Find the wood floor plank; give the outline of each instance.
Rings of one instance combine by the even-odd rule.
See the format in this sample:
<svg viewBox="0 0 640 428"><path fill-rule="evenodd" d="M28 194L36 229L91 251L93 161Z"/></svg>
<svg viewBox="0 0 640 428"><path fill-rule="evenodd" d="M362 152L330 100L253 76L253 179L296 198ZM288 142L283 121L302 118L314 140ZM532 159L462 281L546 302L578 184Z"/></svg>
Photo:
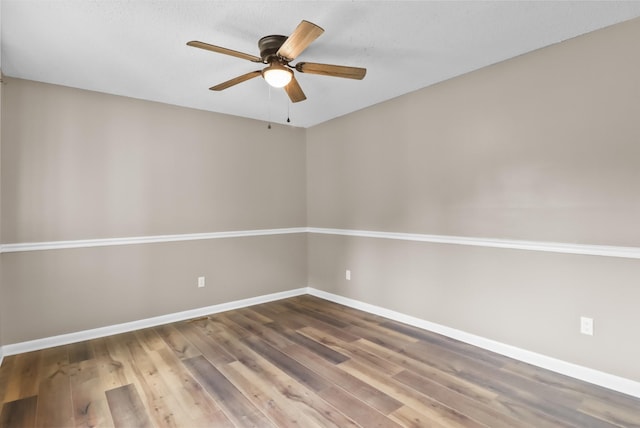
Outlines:
<svg viewBox="0 0 640 428"><path fill-rule="evenodd" d="M297 408L302 408L303 413L314 422L324 427L348 427L355 426L355 423L318 396L309 388L300 383L276 366L262 357L243 342L235 339L230 333L221 333L221 345L230 353L244 366L265 382L274 390L285 398Z"/></svg>
<svg viewBox="0 0 640 428"><path fill-rule="evenodd" d="M100 365L101 377L106 375L109 383L117 385L114 389L123 386L132 385L137 394L142 394L145 390L140 383L138 374L141 371L135 367L135 363L128 346L129 342L133 339L131 333L125 333L105 338L108 361L106 365ZM150 408L144 399L141 404L151 416ZM107 369L107 374L102 370Z"/></svg>
<svg viewBox="0 0 640 428"><path fill-rule="evenodd" d="M474 400L465 395L447 388L426 378L419 377L408 371L393 376L393 380L409 387L420 393L431 400L439 403L485 425L495 428L522 428L527 426L521 423L519 418L515 417L510 410L506 410L488 403L482 403ZM540 428L545 426L544 421L540 420ZM420 384L416 385L415 379L419 379ZM404 388L402 393L408 393Z"/></svg>
<svg viewBox="0 0 640 428"><path fill-rule="evenodd" d="M404 427L411 428L450 428L453 426L449 423L445 424L439 422L435 419L419 412L412 408L407 406L404 406L393 412L389 417Z"/></svg>
<svg viewBox="0 0 640 428"><path fill-rule="evenodd" d="M260 339L255 337L244 338L244 342L248 344L253 350L268 360L295 379L317 392L325 389L329 387L330 383L302 364L289 356Z"/></svg>
<svg viewBox="0 0 640 428"><path fill-rule="evenodd" d="M301 328L305 326L305 323L301 321L297 321L294 317L290 317L289 314L291 311L285 308L284 310L276 310L272 304L266 304L264 305L259 305L252 307L252 311L259 313L265 317L273 321L278 321L284 318L288 321L289 325L293 328Z"/></svg>
<svg viewBox="0 0 640 428"><path fill-rule="evenodd" d="M380 413L337 386L332 386L318 393L320 396L350 418L363 427L386 427L393 428L402 426L391 419Z"/></svg>
<svg viewBox="0 0 640 428"><path fill-rule="evenodd" d="M376 355L406 368L406 369L430 379L450 389L461 393L477 401L484 403L491 403L497 399L499 393L489 390L485 386L475 384L469 381L407 356L402 353L395 352L376 343L371 342L365 339L361 339L357 342L361 348Z"/></svg>
<svg viewBox="0 0 640 428"><path fill-rule="evenodd" d="M201 355L203 354L183 336L173 324L168 324L160 326L154 328L157 333L165 342L169 346L176 356L181 359L190 358Z"/></svg>
<svg viewBox="0 0 640 428"><path fill-rule="evenodd" d="M495 387L487 389L486 374L476 382L467 375L460 376L460 372L452 365L450 360L434 358L422 352L407 352L405 348L401 349L399 353L367 341L361 341L360 346L391 360L405 365L412 371L482 403L491 404L501 411L510 414L513 418L530 421L535 420L541 426L574 426L542 411L517 400L512 395L500 396L501 390L497 391ZM595 420L595 426L600 426L600 421ZM590 426L588 425L574 425L578 426ZM422 347L420 351L426 351ZM409 347L416 345L412 343ZM427 365L424 361L429 361ZM517 392L513 392L516 397Z"/></svg>
<svg viewBox="0 0 640 428"><path fill-rule="evenodd" d="M166 384L171 388L171 392L183 413L189 416L192 421L187 425L197 427L203 426L228 427L233 427L232 423L215 402L195 379L173 351L169 347L150 352L149 356L158 370L159 375L163 378Z"/></svg>
<svg viewBox="0 0 640 428"><path fill-rule="evenodd" d="M153 425L134 385L130 384L106 391L106 395L108 403L112 416L115 428L128 428L132 427L143 428L153 428Z"/></svg>
<svg viewBox="0 0 640 428"><path fill-rule="evenodd" d="M243 333L240 337L231 329L220 323L220 319L211 319L207 325L201 325L193 328L201 328L211 339L216 341L224 350L236 360L252 368L257 367L261 358L259 354L250 349L241 339L247 337L243 329ZM224 323L235 324L225 318ZM213 331L208 327L213 325Z"/></svg>
<svg viewBox="0 0 640 428"><path fill-rule="evenodd" d="M580 410L588 414L624 427L640 427L640 405L638 399L572 378L552 372L546 371L522 362L511 360L501 369L509 372L540 383L557 391L579 397L581 402Z"/></svg>
<svg viewBox="0 0 640 428"><path fill-rule="evenodd" d="M183 412L174 395L171 386L166 383L148 352L139 341L136 333L127 333L122 335L126 340L126 345L130 358L132 370L135 377L135 384L145 407L150 410L151 418L155 425L170 427L178 427L185 426L193 422L187 413Z"/></svg>
<svg viewBox="0 0 640 428"><path fill-rule="evenodd" d="M313 296L306 295L296 297L290 300L298 302L302 307L307 306L344 321L349 325L366 326L374 324L379 324L383 322L389 321L389 319L372 313L365 312Z"/></svg>
<svg viewBox="0 0 640 428"><path fill-rule="evenodd" d="M134 333L138 339L138 342L144 347L146 351L150 352L165 348L167 345L161 337L154 328L146 328L134 332Z"/></svg>
<svg viewBox="0 0 640 428"><path fill-rule="evenodd" d="M417 416L420 421L432 421L435 425L454 426L481 426L478 422L482 420L478 418L471 419L474 415L465 411L464 402L452 404L441 401L430 395L425 394L413 389L382 372L374 368L369 367L359 362L351 360L341 364L340 369L352 374L398 400L404 404L403 409L398 413L398 408L389 415L395 420L404 420L411 415ZM491 428L519 428L526 425L521 425L516 421L505 416L487 406L486 413L492 413L493 419L487 416L486 420L491 420Z"/></svg>
<svg viewBox="0 0 640 428"><path fill-rule="evenodd" d="M447 349L448 350L467 357L472 358L476 361L481 361L499 368L512 361L512 359L477 347L460 341L445 337L441 335L395 321L389 321L380 323L380 327L385 328L413 337L424 344Z"/></svg>
<svg viewBox="0 0 640 428"><path fill-rule="evenodd" d="M39 426L56 427L69 427L74 425L74 418L70 390L68 347L60 347L45 349L42 353L42 360L40 372L40 380L38 390L38 403L36 417L36 424Z"/></svg>
<svg viewBox="0 0 640 428"><path fill-rule="evenodd" d="M336 369L336 365L311 349L306 348L295 342L292 342L282 348L283 352L295 360L300 362L323 378L335 385L340 387L383 414L387 414L402 406L401 402L377 389L371 385L355 377L348 373ZM274 323L267 326L271 328L278 328L277 324ZM265 338L268 340L271 335ZM284 330L280 326L279 330Z"/></svg>
<svg viewBox="0 0 640 428"><path fill-rule="evenodd" d="M519 389L508 384L505 380L502 372L482 362L461 358L440 348L427 345L423 343L412 343L402 349L403 355L424 364L421 368L411 369L413 375L431 379L475 400L485 403L493 403L503 409L511 409L514 417L523 417L522 412L527 413L533 408L533 416L541 421L548 420L550 425L563 426L570 426L569 422L557 417L554 412L546 411L541 407L546 400L533 392ZM526 404L536 403L538 406L531 407ZM595 423L599 427L599 421L590 421ZM520 413L515 412L516 408ZM406 373L402 375L407 377Z"/></svg>
<svg viewBox="0 0 640 428"><path fill-rule="evenodd" d="M191 344L200 351L202 355L215 364L226 364L234 361L234 358L224 351L216 342L211 340L203 333L198 329L190 328L189 323L179 323L175 326Z"/></svg>
<svg viewBox="0 0 640 428"><path fill-rule="evenodd" d="M325 345L321 340L315 340L315 337L308 336L300 333L301 332L282 327L282 325L278 323L271 323L266 326L272 329L280 334L293 343L298 345L315 353L332 364L339 364L349 359L349 357L330 347Z"/></svg>
<svg viewBox="0 0 640 428"><path fill-rule="evenodd" d="M69 363L72 364L88 360L93 358L93 350L91 345L89 341L82 341L84 342L79 342L68 345Z"/></svg>
<svg viewBox="0 0 640 428"><path fill-rule="evenodd" d="M74 415L75 427L83 427L87 428L96 427L114 427L113 422L104 391L98 365L97 359L89 359L70 365L69 372L72 404Z"/></svg>
<svg viewBox="0 0 640 428"><path fill-rule="evenodd" d="M388 334L386 333L390 330L380 328L377 324L364 327L353 325L346 328L349 332L376 344L394 351L395 352L402 353L406 347L413 343L417 343L417 340L408 336L395 332Z"/></svg>
<svg viewBox="0 0 640 428"><path fill-rule="evenodd" d="M28 428L35 427L37 404L37 396L33 396L9 402L7 402L1 407L0 418L0 428L14 428L12 427Z"/></svg>
<svg viewBox="0 0 640 428"><path fill-rule="evenodd" d="M17 386L17 382L11 382L15 376L16 378L15 362L18 356L16 355L12 355L4 358L0 367L0 403L14 401L9 398L12 394L9 391L9 387L11 383ZM17 396L17 394L13 394L13 395Z"/></svg>
<svg viewBox="0 0 640 428"><path fill-rule="evenodd" d="M247 337L251 335L259 337L262 335L263 324L255 321L247 317L242 313L238 311L234 311L233 313L226 314L225 319L230 321L234 323L242 329ZM225 324L228 328L231 325L227 322Z"/></svg>
<svg viewBox="0 0 640 428"><path fill-rule="evenodd" d="M42 353L38 352L30 352L6 358L12 362L12 369L8 377L8 382L4 389L4 395L3 399L5 402L14 401L19 399L37 395L38 391L40 378L39 373Z"/></svg>
<svg viewBox="0 0 640 428"><path fill-rule="evenodd" d="M126 370L123 362L115 360L111 354L109 348L108 339L104 338L100 338L91 341L94 353L94 357L98 369L100 382L102 391L105 391L129 384L131 382L127 379Z"/></svg>
<svg viewBox="0 0 640 428"><path fill-rule="evenodd" d="M268 417L276 426L283 427L307 427L320 426L311 419L307 419L304 413L299 410L295 402L291 402L287 397L281 395L279 392L269 388L263 380L240 362L236 362L223 366L224 374L243 394L250 401Z"/></svg>
<svg viewBox="0 0 640 428"><path fill-rule="evenodd" d="M221 314L217 314L210 316L208 322L205 327L209 332L209 336L215 336L215 333L219 331L230 331L240 340L241 340L251 335L252 333L248 331L241 326L234 322L230 319L228 313L223 313Z"/></svg>
<svg viewBox="0 0 640 428"><path fill-rule="evenodd" d="M606 400L599 400L589 397L585 397L582 401L578 410L592 416L606 421L618 426L630 428L640 428L640 405L637 402L635 406L627 406L614 402Z"/></svg>
<svg viewBox="0 0 640 428"><path fill-rule="evenodd" d="M238 310L237 312L242 315L251 320L258 323L263 324L269 323L274 321L273 319L264 315L259 312L255 311L252 307L243 308Z"/></svg>
<svg viewBox="0 0 640 428"><path fill-rule="evenodd" d="M232 383L215 367L205 357L202 356L184 360L184 363L196 378L223 409L228 417L239 427L274 427L275 425L257 408L248 400L236 386Z"/></svg>
<svg viewBox="0 0 640 428"><path fill-rule="evenodd" d="M448 340L428 332L424 332L414 327L406 327L384 323L383 325L398 331L402 331L422 339L422 343L413 346L422 354L428 348L430 361L435 361L434 352L441 358L450 362L468 366L468 362L471 358L476 363L481 362L481 371L492 372L493 379L504 379L504 383L510 387L535 392L537 396L546 397L549 404L545 407L553 414L566 414L565 409L569 409L571 416L565 419L573 423L597 426L602 423L599 419L606 419L606 415L602 418L593 418L588 414L584 415L573 412L582 400L582 394L567 388L559 388L557 384L543 382L540 378L533 380L525 376L513 376L513 372L503 369L508 364L513 364L511 359L488 352L457 341ZM518 394L511 389L508 395L512 396ZM493 373L491 368L498 368L501 370Z"/></svg>
<svg viewBox="0 0 640 428"><path fill-rule="evenodd" d="M333 326L337 328L344 328L350 325L349 323L337 317L334 317L325 313L324 311L320 311L313 309L310 310L302 308L293 301L282 301L283 305L292 311L299 313L307 317L310 317L319 322Z"/></svg>
<svg viewBox="0 0 640 428"><path fill-rule="evenodd" d="M127 381L125 385L132 385L140 400L140 404L145 410L153 425L165 427L175 427L189 421L188 415L183 414L176 401L169 386L165 384L149 357L146 350L142 347L134 333L124 333L114 336L108 337L106 341L109 354L116 364L122 366L122 370L117 373Z"/></svg>
<svg viewBox="0 0 640 428"><path fill-rule="evenodd" d="M484 385L505 397L510 403L515 402L539 409L558 423L563 423L576 426L581 426L609 428L613 425L605 421L580 412L575 410L580 402L574 397L568 396L541 383L532 381L495 368L483 361L474 361L467 357L441 348L436 349L432 346L422 343L410 344L405 350L407 355L436 365L443 370L448 371L478 384Z"/></svg>
<svg viewBox="0 0 640 428"><path fill-rule="evenodd" d="M310 325L311 325L320 330L337 337L344 341L354 341L358 339L358 336L351 334L342 326L345 325L344 320L340 327L327 323L320 319L310 316L310 311L303 310L301 311L296 311L289 309L285 312L282 312L279 317L275 317L274 321L287 325L295 329L301 329ZM325 317L332 317L337 319L341 318L325 312Z"/></svg>
<svg viewBox="0 0 640 428"><path fill-rule="evenodd" d="M400 365L366 351L359 346L358 342L350 341L343 341L338 337L328 334L324 331L321 331L312 326L299 329L298 333L316 341L330 348L335 350L349 359L360 360L375 366L379 370L388 374L396 374L406 369Z"/></svg>

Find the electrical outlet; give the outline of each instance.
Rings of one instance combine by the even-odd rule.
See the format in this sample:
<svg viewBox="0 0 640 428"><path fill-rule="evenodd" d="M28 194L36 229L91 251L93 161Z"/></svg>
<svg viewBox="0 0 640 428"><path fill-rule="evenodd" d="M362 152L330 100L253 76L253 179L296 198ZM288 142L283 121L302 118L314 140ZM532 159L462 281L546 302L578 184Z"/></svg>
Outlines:
<svg viewBox="0 0 640 428"><path fill-rule="evenodd" d="M345 272L345 279L347 280L351 280L351 272L348 268Z"/></svg>
<svg viewBox="0 0 640 428"><path fill-rule="evenodd" d="M197 282L198 288L202 288L205 287L205 277L203 276L200 277L199 276Z"/></svg>
<svg viewBox="0 0 640 428"><path fill-rule="evenodd" d="M592 318L585 317L581 317L580 320L580 330L581 334L583 334L593 336L594 332L594 322Z"/></svg>

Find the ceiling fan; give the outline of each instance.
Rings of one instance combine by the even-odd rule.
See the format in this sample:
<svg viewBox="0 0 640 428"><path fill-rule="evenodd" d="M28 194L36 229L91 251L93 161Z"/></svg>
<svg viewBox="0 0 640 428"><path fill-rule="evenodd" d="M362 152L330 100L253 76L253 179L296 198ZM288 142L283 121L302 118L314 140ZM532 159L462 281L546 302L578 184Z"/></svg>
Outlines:
<svg viewBox="0 0 640 428"><path fill-rule="evenodd" d="M258 42L260 57L198 41L189 41L187 45L248 60L257 63L269 64L263 69L250 72L211 87L210 90L221 91L240 83L261 75L273 87L284 88L290 99L294 103L304 101L306 97L294 75L293 68L298 72L362 80L367 72L364 68L305 62L300 62L294 65L289 64L297 57L317 38L324 32L322 28L310 22L303 20L296 28L290 36L270 35L261 38Z"/></svg>

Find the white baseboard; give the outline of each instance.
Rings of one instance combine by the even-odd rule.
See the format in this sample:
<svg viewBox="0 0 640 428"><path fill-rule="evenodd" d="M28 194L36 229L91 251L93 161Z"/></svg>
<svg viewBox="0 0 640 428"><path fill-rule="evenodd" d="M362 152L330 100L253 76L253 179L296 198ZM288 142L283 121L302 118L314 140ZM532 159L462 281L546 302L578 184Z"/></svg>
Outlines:
<svg viewBox="0 0 640 428"><path fill-rule="evenodd" d="M384 308L309 287L308 294L346 306L384 317L452 338L523 362L545 369L629 395L640 398L640 382L635 381L585 367L512 346L479 336L414 317Z"/></svg>
<svg viewBox="0 0 640 428"><path fill-rule="evenodd" d="M125 323L65 334L2 346L1 352L7 356L59 346L142 329L204 316L212 314L282 299L306 294L309 290L305 287L297 289L250 298L205 307L154 317Z"/></svg>
<svg viewBox="0 0 640 428"><path fill-rule="evenodd" d="M632 396L640 398L640 383L624 378L564 361L502 343L381 307L309 287L297 289L260 296L141 320L67 334L7 345L0 347L0 366L4 356L12 355L128 332L240 308L301 295L308 294L330 301L430 331L533 365Z"/></svg>

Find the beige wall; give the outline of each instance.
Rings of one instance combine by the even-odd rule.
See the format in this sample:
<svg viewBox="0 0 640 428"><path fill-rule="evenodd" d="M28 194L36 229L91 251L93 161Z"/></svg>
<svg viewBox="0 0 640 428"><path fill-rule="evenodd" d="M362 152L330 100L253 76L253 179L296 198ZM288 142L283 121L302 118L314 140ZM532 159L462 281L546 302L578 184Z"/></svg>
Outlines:
<svg viewBox="0 0 640 428"><path fill-rule="evenodd" d="M640 60L636 41L640 39L640 19L525 55L314 127L307 132L308 226L590 244L640 246L640 79ZM309 237L309 285L547 355L640 381L640 342L631 339L640 323L640 313L632 302L640 301L640 261L607 258L321 235ZM593 316L597 333L591 338L578 333L579 315ZM344 281L344 269L352 269L352 281Z"/></svg>
<svg viewBox="0 0 640 428"><path fill-rule="evenodd" d="M299 288L306 286L306 234L281 235L89 248L4 254L5 301L10 302L4 309L9 324L5 325L5 343L13 343L112 325ZM206 287L201 289L196 286L198 276L206 276Z"/></svg>
<svg viewBox="0 0 640 428"><path fill-rule="evenodd" d="M8 243L222 231L301 226L305 225L305 161L304 130L276 125L270 130L261 122L127 98L15 79L8 79L4 88L3 205L3 242Z"/></svg>
<svg viewBox="0 0 640 428"><path fill-rule="evenodd" d="M24 80L7 79L3 89L2 166L2 243L16 243L247 230L305 226L306 219L304 130L276 125L270 130L261 122ZM4 253L3 296L0 305L4 343L13 343L129 321L306 286L306 234L285 235L126 246L13 253ZM208 283L204 289L196 288L196 277L205 275Z"/></svg>
<svg viewBox="0 0 640 428"><path fill-rule="evenodd" d="M308 132L308 200L309 226L356 228L374 230L614 245L640 246L640 228L632 226L640 216L640 143L638 70L640 61L633 42L640 33L639 19L489 67L312 128Z"/></svg>

